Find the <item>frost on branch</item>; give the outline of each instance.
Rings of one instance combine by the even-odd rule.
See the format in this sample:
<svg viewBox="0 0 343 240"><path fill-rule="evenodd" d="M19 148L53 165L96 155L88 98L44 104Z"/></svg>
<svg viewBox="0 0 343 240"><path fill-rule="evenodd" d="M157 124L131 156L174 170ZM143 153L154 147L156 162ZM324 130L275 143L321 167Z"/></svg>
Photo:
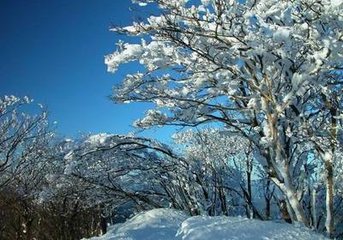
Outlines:
<svg viewBox="0 0 343 240"><path fill-rule="evenodd" d="M135 126L143 128L147 127L152 125L152 123L160 125L164 125L167 121L168 117L160 111L154 110L148 110L147 114L146 115L143 119L139 120L137 120L134 124Z"/></svg>
<svg viewBox="0 0 343 240"><path fill-rule="evenodd" d="M32 105L33 100L26 96L21 98L12 95L0 97L0 192L13 184L16 184L16 191L20 193L25 192L25 189L35 189L35 185L39 183L40 172L45 166L44 161L48 158L49 152L48 146L50 141L54 135L49 129L49 125L47 119L47 113L38 108L34 108ZM29 194L35 194L33 191Z"/></svg>
<svg viewBox="0 0 343 240"><path fill-rule="evenodd" d="M143 52L141 45L137 44L129 44L119 43L119 48L118 52L115 53L110 55L107 55L105 59L105 64L108 65L108 71L113 72L115 72L120 64L136 60Z"/></svg>
<svg viewBox="0 0 343 240"><path fill-rule="evenodd" d="M126 77L132 81L130 91L124 91L128 82L124 82L123 89L117 88L113 98L119 102L168 100L170 111L182 101L204 98L197 104L210 104L218 98L225 101L216 105L212 115L224 105L229 106L236 104L237 97L243 97L248 101L254 98L247 107L251 108L253 101L257 103L269 93L274 96L269 104L274 104L283 110L293 103L297 96L301 96L311 88L317 85L325 85L327 72L340 67L342 42L340 34L342 26L340 9L343 5L325 0L322 4L299 2L257 1L247 1L244 5L233 1L229 2L221 1L216 5L214 1L202 1L196 5L188 4L188 1L157 1L163 15L150 17L146 20L127 27L112 29L116 31L146 36L140 44L118 43L118 51L107 56L105 60L109 70L114 72L123 63L138 60L141 65L145 67L146 72L138 77ZM170 90L160 94L161 75L167 71L172 72L169 77L163 77L163 87ZM244 93L239 91L241 84L249 90ZM144 5L153 1L136 1ZM192 99L185 98L185 93L192 95ZM132 97L131 91L138 93ZM264 108L255 109L263 112ZM306 4L314 6L309 9ZM197 118L203 120L202 115ZM173 116L170 121L176 120ZM320 17L316 16L320 11Z"/></svg>
<svg viewBox="0 0 343 240"><path fill-rule="evenodd" d="M110 70L115 70L123 63L136 60L144 69L143 73L128 74L121 86L114 89L113 100L119 103L128 102L149 102L154 104L155 108L149 110L143 119L136 122L138 127L169 125L196 126L214 121L227 129L238 131L247 140L252 143L263 160L266 173L285 195L294 214L291 219L310 225L301 203L301 194L297 193L298 184L301 180L298 170L305 165L302 150L310 146L313 152L336 151L331 145L331 151L324 142L335 142L339 132L334 131L341 122L337 121L342 111L341 99L342 93L341 75L343 58L343 4L339 1L278 1L274 0L260 1L246 1L204 0L200 1L161 0L157 1L138 1L142 3L155 3L160 8L160 14L148 18L132 25L112 30L143 38L140 44L121 43L122 47L109 56L106 62Z"/></svg>

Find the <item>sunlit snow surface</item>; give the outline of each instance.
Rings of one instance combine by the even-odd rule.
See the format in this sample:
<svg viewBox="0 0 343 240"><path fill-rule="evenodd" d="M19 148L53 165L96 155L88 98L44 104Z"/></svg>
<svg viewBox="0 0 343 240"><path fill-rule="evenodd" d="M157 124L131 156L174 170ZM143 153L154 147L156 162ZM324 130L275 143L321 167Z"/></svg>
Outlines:
<svg viewBox="0 0 343 240"><path fill-rule="evenodd" d="M188 240L206 240L210 239L217 240L225 239L236 240L246 239L253 240L280 240L278 239L287 240L293 239L300 240L306 240L327 239L322 236L314 233L303 227L269 221L265 221L251 220L246 218L232 217L189 217L181 212L169 209L154 209L137 215L123 224L115 225L105 236L91 238L91 240L167 240L171 239Z"/></svg>

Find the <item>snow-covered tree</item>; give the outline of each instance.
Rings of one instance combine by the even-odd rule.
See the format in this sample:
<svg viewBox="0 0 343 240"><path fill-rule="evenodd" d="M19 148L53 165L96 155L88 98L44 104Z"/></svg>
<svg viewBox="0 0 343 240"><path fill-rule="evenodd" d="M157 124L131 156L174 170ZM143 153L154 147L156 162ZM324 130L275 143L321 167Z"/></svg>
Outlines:
<svg viewBox="0 0 343 240"><path fill-rule="evenodd" d="M150 17L144 21L134 22L132 26L112 28L113 31L141 38L141 43L134 44L119 42L117 51L107 56L105 60L109 71L115 72L121 64L136 61L144 67L144 71L128 74L121 85L114 89L113 99L117 102L151 102L155 104L155 108L149 110L144 118L136 121L135 125L144 128L156 125L171 125L194 126L210 122L216 122L227 129L239 131L259 152L259 159L269 177L284 194L292 219L309 225L308 219L302 206L294 180L298 171L293 168L300 168L302 163L298 146L310 141L310 129L314 129L313 115L327 111L330 107L318 108L314 103L324 96L328 86L335 88L343 83L334 75L342 70L343 54L342 55L343 9L342 1L333 0L287 1L265 0L230 1L224 0L203 0L199 1L177 0L136 0L142 7L150 3L159 8L161 14ZM333 118L341 117L341 105L336 105ZM332 221L327 227L327 231L332 234ZM329 206L327 220L330 221L331 208ZM325 149L325 156L329 156Z"/></svg>
<svg viewBox="0 0 343 240"><path fill-rule="evenodd" d="M37 109L33 110L32 100L27 97L21 98L13 96L5 96L0 99L0 190L13 181L21 182L25 180L20 178L32 178L28 183L34 185L38 182L32 181L35 180L40 181L35 177L37 172L32 170L43 167L49 152L48 148L49 142L53 135L48 125L47 116L46 112Z"/></svg>
<svg viewBox="0 0 343 240"><path fill-rule="evenodd" d="M334 228L334 178L335 172L340 169L335 169L335 165L338 165L341 160L339 158L340 152L343 146L343 122L342 118L343 100L342 96L343 90L343 78L340 72L333 72L329 78L327 84L321 86L323 90L318 92L319 96L313 104L312 102L312 126L308 127L308 130L310 134L310 140L313 144L319 158L323 162L325 174L324 175L324 181L326 188L326 211L327 213L325 226L330 236L333 236Z"/></svg>
<svg viewBox="0 0 343 240"><path fill-rule="evenodd" d="M154 207L160 207L164 205L168 202L167 197L163 192L160 186L159 174L164 171L173 171L175 163L169 159L174 159L174 154L165 146L155 141L147 139L130 136L123 136L111 134L95 134L87 137L73 149L64 156L64 177L77 180L91 187L84 193L88 196L86 204L90 206L99 205L107 206L115 210L122 205L130 202L138 208L143 209Z"/></svg>
<svg viewBox="0 0 343 240"><path fill-rule="evenodd" d="M46 113L41 106L35 106L28 97L19 98L14 96L4 96L0 98L0 207L2 216L0 216L0 238L9 239L16 237L22 239L32 239L34 235L34 225L37 220L38 216L35 202L44 184L45 172L48 170L51 153L50 142L53 138L53 132L49 126Z"/></svg>
<svg viewBox="0 0 343 240"><path fill-rule="evenodd" d="M264 218L254 204L254 195L258 196L253 192L254 184L253 178L257 179L259 171L258 162L254 159L252 145L237 132L224 131L214 128L204 128L206 129L188 130L174 135L175 142L180 144L183 156L190 166L188 171L195 176L195 181L189 181L189 185L197 184L202 193L196 196L197 201L204 199L202 205L203 211L210 215L231 214L242 214L242 205L244 205L247 217L251 217L255 216L261 219Z"/></svg>

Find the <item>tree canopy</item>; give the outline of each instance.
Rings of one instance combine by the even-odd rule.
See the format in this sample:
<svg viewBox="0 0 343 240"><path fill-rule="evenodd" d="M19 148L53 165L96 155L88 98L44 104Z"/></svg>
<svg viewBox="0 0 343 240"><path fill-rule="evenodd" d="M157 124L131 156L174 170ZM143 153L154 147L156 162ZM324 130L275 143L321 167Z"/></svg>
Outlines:
<svg viewBox="0 0 343 240"><path fill-rule="evenodd" d="M144 71L128 74L120 86L114 87L113 100L118 103L137 102L153 102L155 107L147 111L144 117L135 122L136 126L144 128L159 125L197 126L211 121L221 124L224 128L236 131L253 144L256 150L255 154L268 175L284 194L293 220L309 225L295 181L298 177L298 170L305 166L304 153L312 152L319 155L325 164L327 196L327 222L326 227L329 233L333 232L333 178L332 169L336 148L341 146L340 138L342 122L342 86L343 6L341 1L243 1L206 0L198 1L176 0L157 0L137 1L140 6L156 4L161 13L125 27L114 27L111 31L141 38L141 43L119 42L117 50L104 59L109 71L114 72L124 63L136 61L144 67Z"/></svg>

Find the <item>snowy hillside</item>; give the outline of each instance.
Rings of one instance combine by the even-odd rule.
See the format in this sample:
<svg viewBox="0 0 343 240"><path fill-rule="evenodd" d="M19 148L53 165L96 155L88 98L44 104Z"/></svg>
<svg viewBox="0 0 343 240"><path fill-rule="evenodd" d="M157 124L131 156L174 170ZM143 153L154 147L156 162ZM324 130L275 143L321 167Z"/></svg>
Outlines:
<svg viewBox="0 0 343 240"><path fill-rule="evenodd" d="M259 239L264 240L281 239L285 240L296 239L308 240L325 239L323 236L316 234L305 228L283 223L252 220L246 218L232 217L204 217L198 216L194 217L190 217L179 211L168 209L154 209L137 215L123 224L115 225L105 236L91 238L91 240L162 240L175 239L184 240L230 239L234 240L247 239L255 240Z"/></svg>

